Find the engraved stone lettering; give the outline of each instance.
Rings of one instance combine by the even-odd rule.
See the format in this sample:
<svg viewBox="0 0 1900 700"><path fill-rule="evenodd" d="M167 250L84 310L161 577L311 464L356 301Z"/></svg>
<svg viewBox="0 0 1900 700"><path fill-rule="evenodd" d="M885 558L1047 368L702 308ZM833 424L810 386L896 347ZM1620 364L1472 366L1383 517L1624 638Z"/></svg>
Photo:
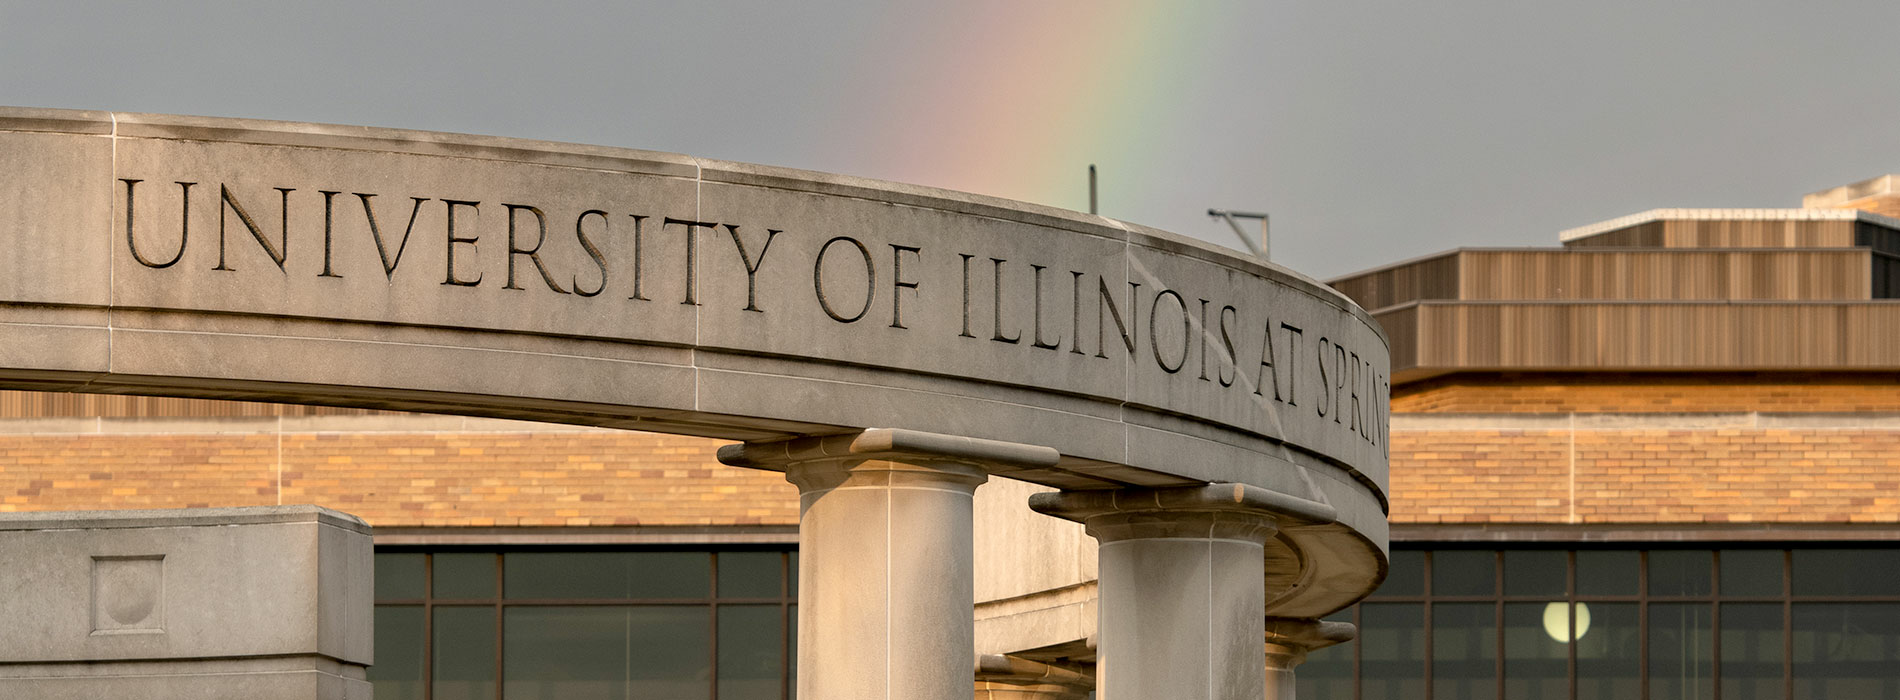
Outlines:
<svg viewBox="0 0 1900 700"><path fill-rule="evenodd" d="M970 263L974 256L967 254L958 254L961 259L962 285L962 325L959 337L976 338L971 332L971 321L970 312L971 298Z"/></svg>
<svg viewBox="0 0 1900 700"><path fill-rule="evenodd" d="M1183 297L1172 289L1165 289L1157 294L1151 307L1149 323L1151 350L1158 364L1166 373L1177 373L1185 366L1192 339L1191 318L1187 311ZM1157 327L1157 321L1162 297L1171 297L1181 314L1183 330L1181 347L1178 358L1172 366L1166 360L1159 345L1160 340Z"/></svg>
<svg viewBox="0 0 1900 700"><path fill-rule="evenodd" d="M1317 415L1321 417L1327 416L1332 402L1332 386L1328 379L1330 375L1327 369L1328 354L1327 349L1331 344L1328 337L1322 336L1316 346L1316 358L1320 376L1320 385L1325 394L1316 406Z"/></svg>
<svg viewBox="0 0 1900 700"><path fill-rule="evenodd" d="M606 212L599 210L587 210L577 216L574 227L576 239L597 269L600 281L592 291L583 289L577 273L569 280L574 293L582 297L592 297L598 295L605 289L608 279L608 270L603 253L599 249L585 233L583 224L590 215L599 217L603 227L610 228L610 220Z"/></svg>
<svg viewBox="0 0 1900 700"><path fill-rule="evenodd" d="M868 312L874 298L876 273L870 252L864 244L853 238L846 236L838 236L829 240L821 247L814 264L814 285L817 298L822 309L833 320L845 323L853 323L863 318ZM824 262L827 254L833 245L842 241L849 243L857 248L861 255L866 275L866 290L861 308L854 315L848 316L841 315L832 305L827 290L824 274Z"/></svg>
<svg viewBox="0 0 1900 700"><path fill-rule="evenodd" d="M473 280L466 280L456 276L455 255L455 245L459 243L468 245L479 254L477 241L479 235L464 238L456 236L456 206L463 206L473 209L479 217L479 201L444 200L446 213L445 231L446 235L446 250L445 261L446 273L444 285L459 286L478 286L484 276L479 272Z"/></svg>
<svg viewBox="0 0 1900 700"><path fill-rule="evenodd" d="M643 294L642 288L643 282L643 221L651 217L640 215L629 215L634 220L633 251L633 294L627 298L631 300L650 301Z"/></svg>
<svg viewBox="0 0 1900 700"><path fill-rule="evenodd" d="M323 197L324 213L323 268L318 277L342 278L332 272L332 258L334 211L334 197L342 192L338 191L319 190Z"/></svg>
<svg viewBox="0 0 1900 700"><path fill-rule="evenodd" d="M1106 285L1106 279L1098 277L1097 313L1098 341L1098 351L1095 357L1106 358L1104 338L1106 323L1104 311L1113 319L1129 357L1134 358L1136 342L1130 324L1125 324L1121 315ZM1138 312L1136 296L1141 285L1137 282L1130 282L1130 321L1138 321Z"/></svg>
<svg viewBox="0 0 1900 700"><path fill-rule="evenodd" d="M1267 376L1270 371L1272 375L1273 398L1276 401L1283 401L1280 389L1279 371L1276 362L1273 337L1274 328L1269 318L1263 334L1263 346L1255 384L1254 394L1258 396L1264 396L1264 389L1267 385Z"/></svg>
<svg viewBox="0 0 1900 700"><path fill-rule="evenodd" d="M236 213L240 221L281 271L285 271L288 236L288 194L296 190L292 188L275 188L281 195L280 210L281 218L280 241L275 245L265 236L260 228L232 195L228 187L220 184L219 231L219 263L213 270L235 271L227 265L225 239L226 208Z"/></svg>
<svg viewBox="0 0 1900 700"><path fill-rule="evenodd" d="M1351 361L1350 368L1351 380L1347 383L1350 388L1348 395L1352 419L1348 423L1348 429L1363 435L1363 431L1360 428L1361 424L1359 390L1361 363L1356 352L1348 352Z"/></svg>
<svg viewBox="0 0 1900 700"><path fill-rule="evenodd" d="M164 262L154 262L146 258L140 253L134 236L135 185L143 180L121 178L126 184L126 240L130 253L138 263L149 268L162 269L175 265L181 258L188 240L189 228L189 189L196 182L176 182L181 188L181 219L179 243L174 255Z"/></svg>
<svg viewBox="0 0 1900 700"><path fill-rule="evenodd" d="M756 274L776 236L783 231L768 228L765 241L761 246L756 260L750 256L747 247L736 226L724 225L734 243L746 272L747 288L747 304L744 311L763 312L756 304L756 291L755 282Z"/></svg>
<svg viewBox="0 0 1900 700"><path fill-rule="evenodd" d="M662 227L680 225L685 227L686 254L685 259L685 293L682 305L700 305L696 298L697 284L696 272L697 266L697 229L702 228L713 229L717 224L677 219L664 217Z"/></svg>
<svg viewBox="0 0 1900 700"><path fill-rule="evenodd" d="M921 248L890 243L893 261L892 286L892 321L889 327L902 329L907 327L903 325L901 304L902 296L900 289L918 290L920 282L904 279L903 254L908 252L921 262Z"/></svg>
<svg viewBox="0 0 1900 700"><path fill-rule="evenodd" d="M1378 424L1382 432L1380 441L1383 456L1389 459L1391 442L1390 435L1390 404L1391 388L1389 376L1381 376L1379 398L1376 404L1381 412L1380 419Z"/></svg>
<svg viewBox="0 0 1900 700"><path fill-rule="evenodd" d="M1193 335L1199 338L1199 361L1200 369L1198 378L1202 381L1211 381L1207 373L1208 367L1207 355L1208 347L1211 337L1206 321L1208 307L1210 303L1208 299L1199 299L1200 303L1197 328L1201 331Z"/></svg>
<svg viewBox="0 0 1900 700"><path fill-rule="evenodd" d="M571 293L559 285L546 267L538 253L539 249L546 241L546 215L539 207L503 203L507 211L507 234L508 238L507 279L504 289L524 289L516 284L516 256L527 256L548 287L557 293L566 294ZM533 246L529 248L519 248L517 237L516 214L522 211L530 212L534 216L537 227L537 236Z"/></svg>
<svg viewBox="0 0 1900 700"><path fill-rule="evenodd" d="M1334 404L1332 414L1336 423L1343 424L1341 413L1344 409L1344 390L1347 384L1346 369L1346 351L1342 344L1334 343L1333 347L1335 357L1334 386L1331 399Z"/></svg>
<svg viewBox="0 0 1900 700"><path fill-rule="evenodd" d="M1043 292L1042 275L1046 266L1032 264L1033 276L1033 296L1032 347L1044 349L1059 349L1062 338L1058 335L1051 341L1044 340L1043 327Z"/></svg>
<svg viewBox="0 0 1900 700"><path fill-rule="evenodd" d="M994 294L993 336L991 340L1012 344L1019 343L1021 336L1020 328L1013 337L1005 336L1003 332L1003 314L1005 294L1003 280L1003 269L1007 261L999 258L990 258L993 262Z"/></svg>
<svg viewBox="0 0 1900 700"><path fill-rule="evenodd" d="M1289 374L1288 389L1286 403L1290 406L1297 406L1298 365L1297 354L1300 345L1303 340L1303 329L1281 321L1279 327L1297 337L1290 341L1288 357L1289 364L1288 369ZM1279 400L1279 388L1278 369L1274 368L1275 398ZM1270 343L1265 355L1272 356ZM1269 326L1269 337L1273 329Z"/></svg>
<svg viewBox="0 0 1900 700"><path fill-rule="evenodd" d="M1238 310L1230 305L1224 305L1218 315L1218 324L1224 350L1222 369L1218 374L1218 382L1223 388L1232 386L1237 379L1238 371L1237 361L1238 353L1230 325L1230 318L1233 323L1238 323Z"/></svg>
<svg viewBox="0 0 1900 700"><path fill-rule="evenodd" d="M1078 355L1087 355L1081 346L1082 334L1080 325L1081 319L1082 280L1085 273L1077 271L1071 271L1072 279L1072 317L1071 321L1072 339L1070 353Z"/></svg>
<svg viewBox="0 0 1900 700"><path fill-rule="evenodd" d="M387 280L393 278L393 272L398 266L419 215L420 206L431 198L412 197L412 210L402 238L394 255L390 255L380 230L379 222L371 200L376 194L354 193L360 201Z"/></svg>

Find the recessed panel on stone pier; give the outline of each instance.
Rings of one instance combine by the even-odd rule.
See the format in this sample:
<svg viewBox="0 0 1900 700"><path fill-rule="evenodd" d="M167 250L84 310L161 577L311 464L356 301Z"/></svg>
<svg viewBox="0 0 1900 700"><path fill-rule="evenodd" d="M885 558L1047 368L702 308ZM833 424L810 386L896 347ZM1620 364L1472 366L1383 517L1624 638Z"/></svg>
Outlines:
<svg viewBox="0 0 1900 700"><path fill-rule="evenodd" d="M164 630L164 555L145 555L141 556L92 556L92 618L93 634L162 634Z"/></svg>

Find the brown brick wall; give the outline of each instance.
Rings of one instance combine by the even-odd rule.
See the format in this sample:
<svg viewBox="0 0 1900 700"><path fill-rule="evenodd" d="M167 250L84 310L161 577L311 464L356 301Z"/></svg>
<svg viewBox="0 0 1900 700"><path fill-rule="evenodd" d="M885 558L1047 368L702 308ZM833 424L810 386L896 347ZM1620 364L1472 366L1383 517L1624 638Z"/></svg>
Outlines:
<svg viewBox="0 0 1900 700"><path fill-rule="evenodd" d="M1462 375L1411 383L1393 388L1392 409L1393 413L1635 413L1822 412L1827 413L1900 412L1900 374L1763 374L1708 373L1643 375L1619 374L1591 375L1534 374Z"/></svg>
<svg viewBox="0 0 1900 700"><path fill-rule="evenodd" d="M535 433L284 433L230 434L132 435L0 435L0 511L263 505L281 503L313 503L355 514L378 526L796 525L797 491L777 473L723 467L712 456L720 442L679 436L594 431Z"/></svg>
<svg viewBox="0 0 1900 700"><path fill-rule="evenodd" d="M364 415L403 415L397 412L349 408L240 401L83 393L0 390L0 418L77 417L254 417Z"/></svg>
<svg viewBox="0 0 1900 700"><path fill-rule="evenodd" d="M0 435L0 511L254 505L316 503L362 516L375 525L394 527L517 526L788 526L797 524L797 493L779 474L723 467L713 457L718 441L640 433L556 430L545 432L257 432L247 433ZM1418 430L1419 420L1485 421L1490 418L1399 416L1392 437L1392 521L1401 524L1821 523L1900 522L1900 421L1844 423L1861 427L1757 427L1714 420L1706 427L1645 427L1661 419L1628 414L1604 417L1612 427L1567 427L1563 417L1501 418L1500 423L1543 421L1534 429L1454 424Z"/></svg>
<svg viewBox="0 0 1900 700"><path fill-rule="evenodd" d="M1610 524L1629 523L1900 523L1900 428L1821 428L1815 429L1712 427L1695 429L1459 430L1393 430L1391 519L1395 524L1484 523Z"/></svg>

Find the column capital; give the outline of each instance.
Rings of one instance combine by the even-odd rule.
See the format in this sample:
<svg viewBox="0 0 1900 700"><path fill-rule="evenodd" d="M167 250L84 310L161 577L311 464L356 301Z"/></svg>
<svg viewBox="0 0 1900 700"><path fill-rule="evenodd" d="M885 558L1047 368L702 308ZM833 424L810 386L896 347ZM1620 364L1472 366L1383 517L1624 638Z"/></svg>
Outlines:
<svg viewBox="0 0 1900 700"><path fill-rule="evenodd" d="M975 700L1084 700L1095 687L1094 677L1089 671L1054 665L1003 655L979 655L976 660Z"/></svg>
<svg viewBox="0 0 1900 700"><path fill-rule="evenodd" d="M1270 616L1265 619L1265 640L1267 644L1296 649L1305 652L1324 648L1350 641L1356 637L1357 629L1352 623L1309 619L1274 617Z"/></svg>
<svg viewBox="0 0 1900 700"><path fill-rule="evenodd" d="M1307 619L1272 617L1265 618L1264 662L1267 673L1267 700L1293 700L1297 691L1294 669L1305 660L1309 652L1349 641L1356 636L1356 627L1350 623Z"/></svg>
<svg viewBox="0 0 1900 700"><path fill-rule="evenodd" d="M726 465L781 471L806 494L848 486L953 488L969 493L986 481L990 472L1053 466L1061 455L1051 448L908 430L870 429L849 433L727 445L718 450L718 460Z"/></svg>
<svg viewBox="0 0 1900 700"><path fill-rule="evenodd" d="M1087 700L1091 691L1087 688L1079 688L1058 684L1030 682L1000 681L980 681L975 682L974 693L975 700Z"/></svg>
<svg viewBox="0 0 1900 700"><path fill-rule="evenodd" d="M1061 454L1054 448L902 429L871 428L859 431L831 435L803 436L777 440L750 442L724 446L717 451L718 460L725 465L781 471L802 462L890 460L963 463L990 471L1053 467L1059 460Z"/></svg>
<svg viewBox="0 0 1900 700"><path fill-rule="evenodd" d="M1040 513L1083 523L1090 535L1105 543L1129 539L1162 538L1198 538L1233 539L1263 542L1272 536L1282 521L1303 523L1332 521L1336 514L1330 506L1254 486L1234 483L1218 483L1201 486L1153 489L1116 489L1093 491L1070 491L1036 494L1030 498L1030 507Z"/></svg>

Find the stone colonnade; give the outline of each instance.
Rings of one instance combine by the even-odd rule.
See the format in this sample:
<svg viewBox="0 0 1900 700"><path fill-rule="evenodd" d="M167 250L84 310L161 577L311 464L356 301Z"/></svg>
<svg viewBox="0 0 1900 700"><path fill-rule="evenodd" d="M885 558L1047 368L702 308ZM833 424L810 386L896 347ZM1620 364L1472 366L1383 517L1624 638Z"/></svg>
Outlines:
<svg viewBox="0 0 1900 700"><path fill-rule="evenodd" d="M782 470L801 493L798 653L798 694L828 700L964 700L971 697L974 644L972 509L974 491L993 472L1052 467L1061 455L1049 448L904 430L874 429L845 434L733 445L720 449L719 459L727 465ZM1293 698L1293 669L1310 650L1351 638L1351 625L1265 618L1264 546L1283 521L1331 521L1330 507L1252 486L1228 483L1178 488L1038 493L1029 504L1038 512L1083 523L1100 545L1098 679L1020 659L977 658L975 693L980 700L1070 700L1087 697L1091 684L1100 700L1247 700Z"/></svg>

